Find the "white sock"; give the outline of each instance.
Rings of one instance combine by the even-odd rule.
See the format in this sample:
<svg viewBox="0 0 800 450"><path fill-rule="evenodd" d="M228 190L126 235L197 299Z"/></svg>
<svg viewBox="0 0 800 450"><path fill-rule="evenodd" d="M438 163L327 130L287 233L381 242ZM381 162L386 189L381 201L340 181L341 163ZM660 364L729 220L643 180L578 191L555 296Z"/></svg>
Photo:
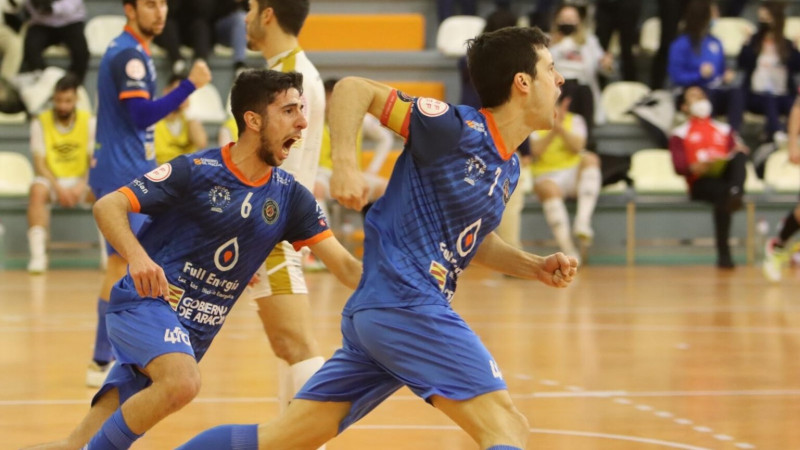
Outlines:
<svg viewBox="0 0 800 450"><path fill-rule="evenodd" d="M588 167L581 171L577 189L577 208L575 220L575 230L591 230L591 218L595 208L601 187L602 182L600 169L597 167Z"/></svg>
<svg viewBox="0 0 800 450"><path fill-rule="evenodd" d="M31 258L46 258L46 250L47 230L42 226L34 226L28 229L27 235L29 243L29 249Z"/></svg>
<svg viewBox="0 0 800 450"><path fill-rule="evenodd" d="M577 252L571 239L569 226L568 215L563 199L557 198L547 199L543 204L543 209L546 220L551 229L553 235L562 251L568 255L576 255Z"/></svg>

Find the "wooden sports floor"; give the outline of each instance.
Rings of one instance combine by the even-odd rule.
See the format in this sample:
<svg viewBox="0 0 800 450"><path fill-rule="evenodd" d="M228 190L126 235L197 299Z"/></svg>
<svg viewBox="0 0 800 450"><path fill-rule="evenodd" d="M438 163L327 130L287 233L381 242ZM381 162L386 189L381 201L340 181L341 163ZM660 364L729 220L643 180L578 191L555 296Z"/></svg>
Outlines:
<svg viewBox="0 0 800 450"><path fill-rule="evenodd" d="M800 449L800 268L779 284L768 284L755 267L741 267L728 272L709 267L594 267L584 268L571 288L557 290L472 268L463 277L453 306L485 341L502 370L516 404L532 423L528 449ZM0 272L0 437L0 448L14 448L62 437L82 418L94 391L83 386L95 325L95 297L101 279L98 270L56 271L37 277L14 271ZM262 422L275 416L276 364L251 301L242 297L202 364L203 388L195 402L158 425L133 446L138 449L172 448L204 429L222 423ZM404 389L327 446L331 449L438 450L478 447L446 417ZM326 273L309 274L317 334L327 357L339 345L339 313L349 293Z"/></svg>

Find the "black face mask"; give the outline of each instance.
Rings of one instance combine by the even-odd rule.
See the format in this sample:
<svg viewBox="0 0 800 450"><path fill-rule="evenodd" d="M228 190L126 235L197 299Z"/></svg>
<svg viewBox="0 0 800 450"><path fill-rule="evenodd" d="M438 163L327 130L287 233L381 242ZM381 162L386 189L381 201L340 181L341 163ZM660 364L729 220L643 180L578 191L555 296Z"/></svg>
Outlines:
<svg viewBox="0 0 800 450"><path fill-rule="evenodd" d="M757 33L761 34L765 34L771 30L772 24L768 22L759 21L758 24Z"/></svg>
<svg viewBox="0 0 800 450"><path fill-rule="evenodd" d="M557 24L557 29L562 35L567 36L568 36L576 32L577 28L577 26L573 24Z"/></svg>

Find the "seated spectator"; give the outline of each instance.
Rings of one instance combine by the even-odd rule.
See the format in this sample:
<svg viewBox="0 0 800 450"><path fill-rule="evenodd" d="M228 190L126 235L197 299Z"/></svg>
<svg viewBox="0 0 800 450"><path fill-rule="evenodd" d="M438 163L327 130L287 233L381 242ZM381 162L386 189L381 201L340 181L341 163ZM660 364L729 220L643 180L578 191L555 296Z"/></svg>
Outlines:
<svg viewBox="0 0 800 450"><path fill-rule="evenodd" d="M8 0L0 0L0 58L2 58L0 65L0 77L10 81L18 72L23 59L23 54L22 39L16 31L5 23L4 15L7 13L12 13L14 5L10 4Z"/></svg>
<svg viewBox="0 0 800 450"><path fill-rule="evenodd" d="M94 144L95 121L90 112L77 109L77 89L80 84L76 76L69 74L57 82L54 91L52 108L43 112L30 123L30 142L36 176L30 190L28 213L29 228L28 233L30 256L28 271L32 273L42 273L46 271L48 263L46 248L49 225L49 204L55 202L66 209L90 204L92 197L87 182L89 163Z"/></svg>
<svg viewBox="0 0 800 450"><path fill-rule="evenodd" d="M598 70L610 71L613 64L613 56L603 50L596 36L586 29L582 12L577 7L566 4L557 8L551 36L550 50L555 66L565 79L563 89L570 89L570 111L581 115L587 126L587 141L592 148L592 130L594 124L604 122L603 110L598 106L600 101L600 92L598 80Z"/></svg>
<svg viewBox="0 0 800 450"><path fill-rule="evenodd" d="M359 153L364 136L375 143L374 154L369 166L363 170L369 190L368 195L368 204L361 212L365 214L373 202L384 194L388 181L380 176L378 174L385 161L394 141L391 131L383 127L377 119L370 115L365 115L364 120L357 144ZM328 125L328 101L338 79L327 79L324 83L326 94L325 123L323 130L323 135L320 154L320 162L314 186L314 196L321 201L331 200L329 185L333 165L331 157L330 136Z"/></svg>
<svg viewBox="0 0 800 450"><path fill-rule="evenodd" d="M744 75L741 89L743 101L737 114L741 117L744 108L753 113L766 115L766 121L761 139L762 143L782 141L784 128L779 117L788 114L793 104L797 90L796 78L800 73L800 53L792 42L783 36L785 17L785 2L777 1L765 1L758 7L758 30L743 47L737 59L739 69Z"/></svg>
<svg viewBox="0 0 800 450"><path fill-rule="evenodd" d="M601 187L600 161L596 154L584 150L588 131L583 117L569 112L571 98L563 94L559 99L556 119L553 128L548 131L537 131L531 134L530 139L532 162L530 166L534 179L534 191L542 203L545 218L561 250L569 256L579 256L571 237L568 214L564 201L565 198L577 198L577 209L572 229L580 244L580 255L583 260L594 236L591 221Z"/></svg>
<svg viewBox="0 0 800 450"><path fill-rule="evenodd" d="M156 123L154 134L154 142L157 162L159 165L169 161L180 155L195 152L207 146L207 135L200 121L187 118L185 112L191 99L187 98L178 108ZM164 96L179 86L184 77L173 76L163 90Z"/></svg>
<svg viewBox="0 0 800 450"><path fill-rule="evenodd" d="M247 44L246 27L244 22L246 2L241 0L168 0L169 11L164 31L154 39L155 43L166 50L173 74L184 74L188 67L180 52L180 45L187 45L192 49L193 59L207 60L213 49L215 42L230 47L234 50L233 63L234 69L237 73L245 68L245 62Z"/></svg>
<svg viewBox="0 0 800 450"><path fill-rule="evenodd" d="M704 90L697 85L686 89L680 99L680 108L688 117L687 122L673 130L669 144L675 171L686 178L691 199L708 202L715 208L713 213L717 254L717 267L726 269L735 267L728 243L730 231L732 213L742 207L743 188L746 176L747 149L741 143L731 126L711 119L712 106Z"/></svg>
<svg viewBox="0 0 800 450"><path fill-rule="evenodd" d="M683 31L670 46L668 62L668 71L671 83L677 88L677 95L690 86L700 86L705 90L716 114L729 113L729 122L733 129L738 131L741 124L741 113L735 113L740 109L741 95L729 86L735 76L734 71L726 69L725 55L721 41L709 33L713 8L712 0L690 0L684 11L684 26Z"/></svg>
<svg viewBox="0 0 800 450"><path fill-rule="evenodd" d="M46 66L43 56L45 49L52 45L64 44L68 49L71 59L68 71L76 75L82 84L88 68L89 52L87 43L84 33L84 28L86 17L86 11L83 0L27 0L25 7L31 17L24 42L24 60L27 71L42 71Z"/></svg>

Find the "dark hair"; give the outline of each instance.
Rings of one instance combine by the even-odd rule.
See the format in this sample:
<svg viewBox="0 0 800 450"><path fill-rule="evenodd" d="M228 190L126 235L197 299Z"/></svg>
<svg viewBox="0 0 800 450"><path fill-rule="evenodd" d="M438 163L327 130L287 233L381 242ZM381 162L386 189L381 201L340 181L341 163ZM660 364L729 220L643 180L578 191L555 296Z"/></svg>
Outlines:
<svg viewBox="0 0 800 450"><path fill-rule="evenodd" d="M77 91L78 88L81 84L79 78L75 75L71 73L67 73L67 74L57 81L54 88L54 92L61 92L71 90Z"/></svg>
<svg viewBox="0 0 800 450"><path fill-rule="evenodd" d="M298 36L309 13L309 0L257 0L259 16L266 8L272 8L282 30L294 36Z"/></svg>
<svg viewBox="0 0 800 450"><path fill-rule="evenodd" d="M137 1L138 0L122 0L122 2L123 6L127 4L130 4L134 6L135 8Z"/></svg>
<svg viewBox="0 0 800 450"><path fill-rule="evenodd" d="M686 103L686 95L689 90L693 88L699 88L708 98L708 94L706 90L703 86L693 84L685 87L680 92L676 99L676 109L680 110Z"/></svg>
<svg viewBox="0 0 800 450"><path fill-rule="evenodd" d="M330 93L333 91L334 87L340 80L339 78L329 78L323 81L325 91L326 93Z"/></svg>
<svg viewBox="0 0 800 450"><path fill-rule="evenodd" d="M539 59L538 50L547 47L550 39L537 27L530 28L514 27L510 27L483 34L467 41L468 48L467 53L469 70L472 82L480 98L482 105L487 108L499 106L508 100L511 94L511 85L516 74L521 72L530 74L534 79L536 75L536 65Z"/></svg>
<svg viewBox="0 0 800 450"><path fill-rule="evenodd" d="M235 80L231 92L231 112L236 122L240 137L246 128L244 117L245 112L252 111L262 115L266 114L267 106L274 101L278 94L292 88L297 89L301 95L303 91L303 74L296 72L289 72L285 73L266 69L249 69L242 72Z"/></svg>
<svg viewBox="0 0 800 450"><path fill-rule="evenodd" d="M785 12L786 2L774 0L765 0L759 6L765 8L769 13L772 18L772 23L769 30L761 30L753 36L752 41L756 54L760 54L765 36L768 31L771 31L773 34L777 51L782 63L787 64L791 50L789 44L783 35L785 23Z"/></svg>
<svg viewBox="0 0 800 450"><path fill-rule="evenodd" d="M683 31L687 34L691 43L692 47L696 53L700 53L702 40L706 35L710 34L709 27L711 19L711 12L712 0L691 0L685 8L684 17L684 27Z"/></svg>
<svg viewBox="0 0 800 450"><path fill-rule="evenodd" d="M486 24L482 32L485 33L495 31L503 28L516 26L518 19L514 13L507 9L503 8L499 8L486 18Z"/></svg>

